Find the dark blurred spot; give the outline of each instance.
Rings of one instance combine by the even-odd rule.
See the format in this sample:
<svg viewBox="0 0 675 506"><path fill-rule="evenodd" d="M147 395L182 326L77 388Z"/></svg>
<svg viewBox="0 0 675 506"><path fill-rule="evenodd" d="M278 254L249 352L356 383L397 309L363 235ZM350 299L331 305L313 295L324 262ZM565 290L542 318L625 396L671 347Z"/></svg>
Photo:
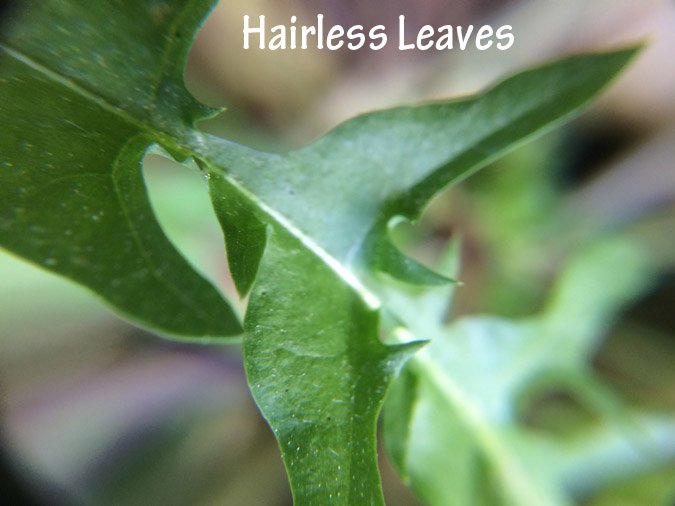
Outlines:
<svg viewBox="0 0 675 506"><path fill-rule="evenodd" d="M56 502L52 503L38 502L35 497L31 492L28 483L23 480L22 474L16 463L7 450L6 443L7 439L2 429L2 414L3 406L0 404L0 504L16 506L54 506ZM3 399L3 390L0 384L0 399Z"/></svg>
<svg viewBox="0 0 675 506"><path fill-rule="evenodd" d="M559 389L554 389L532 393L519 401L518 417L519 421L528 428L560 437L570 436L574 434L576 429L593 421L594 417L593 413L589 410L577 399L573 393Z"/></svg>
<svg viewBox="0 0 675 506"><path fill-rule="evenodd" d="M645 325L656 328L665 335L675 336L675 304L675 273L670 273L660 277L654 289L627 310L626 317L630 320Z"/></svg>
<svg viewBox="0 0 675 506"><path fill-rule="evenodd" d="M675 299L675 272L662 277L651 291L630 306L623 312L622 317L612 328L593 361L593 367L603 380L631 404L647 410L666 410L675 408L675 398L672 387L675 382L675 314L672 310Z"/></svg>
<svg viewBox="0 0 675 506"><path fill-rule="evenodd" d="M1 37L10 24L15 15L20 3L18 0L0 0L0 35Z"/></svg>
<svg viewBox="0 0 675 506"><path fill-rule="evenodd" d="M16 474L16 470L12 468L10 460L5 453L4 449L0 447L0 494L3 504L18 506L39 506L39 503L29 497L27 488L19 479Z"/></svg>
<svg viewBox="0 0 675 506"><path fill-rule="evenodd" d="M10 440L4 430L4 408L3 401L5 392L4 385L0 384L0 505L15 506L62 506L67 503L61 491L45 483L38 483L28 468L22 468L20 461L8 449L8 444Z"/></svg>
<svg viewBox="0 0 675 506"><path fill-rule="evenodd" d="M587 124L576 122L566 131L559 150L559 156L562 162L562 169L560 173L561 183L564 188L576 187L588 181L600 172L608 163L626 153L639 141L641 136L639 132L624 123L605 120Z"/></svg>

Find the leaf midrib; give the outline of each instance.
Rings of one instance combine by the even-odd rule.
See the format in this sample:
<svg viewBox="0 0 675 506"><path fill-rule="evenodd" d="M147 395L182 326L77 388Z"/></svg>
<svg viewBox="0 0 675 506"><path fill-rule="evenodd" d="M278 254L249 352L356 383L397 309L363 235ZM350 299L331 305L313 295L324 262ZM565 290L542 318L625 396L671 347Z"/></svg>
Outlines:
<svg viewBox="0 0 675 506"><path fill-rule="evenodd" d="M226 171L213 161L202 153L197 151L187 143L178 142L173 135L131 114L126 110L111 103L100 95L88 89L77 82L57 72L20 51L6 44L0 44L0 49L18 61L64 87L70 91L95 104L152 137L155 141L185 156L203 160L210 167L218 170L220 174L248 200L254 203L258 207L276 223L297 239L358 293L370 308L377 310L380 306L380 301L372 292L363 285L353 273L338 260L296 226L290 219L267 204L243 186ZM193 136L203 140L209 136L189 127L189 133ZM244 147L233 144L223 139L229 145L244 149Z"/></svg>
<svg viewBox="0 0 675 506"><path fill-rule="evenodd" d="M419 375L424 376L471 430L483 449L490 454L493 460L498 463L500 472L509 469L508 489L518 504L526 505L535 504L542 506L560 506L556 501L542 502L543 497L548 501L547 494L539 492L520 463L512 458L508 449L504 445L502 436L492 428L490 423L485 419L480 410L464 392L460 385L452 380L448 373L438 366L426 347L410 358L410 363Z"/></svg>
<svg viewBox="0 0 675 506"><path fill-rule="evenodd" d="M151 134L173 148L184 152L186 151L184 147L174 142L173 136L149 123L140 119L129 113L124 109L113 104L102 96L88 89L82 84L61 74L30 56L6 43L0 43L0 49L10 56L21 63L43 75L53 82L57 83L70 91L95 104L118 117L134 127Z"/></svg>
<svg viewBox="0 0 675 506"><path fill-rule="evenodd" d="M117 170L121 153L129 145L145 134L149 134L156 138L160 138L176 150L185 151L184 147L174 142L172 136L135 117L122 108L115 106L101 96L91 92L82 86L38 62L21 52L5 44L0 44L0 49L23 64L42 74L54 82L56 82L85 99L112 113L126 122L139 129L138 133L126 141L113 161L112 171L108 174L100 174L104 177L110 177L114 187L127 224L131 232L133 241L140 251L150 276L164 286L186 306L195 312L205 323L211 323L204 310L184 295L168 280L158 274L155 264L151 261L138 237L135 225L121 199L117 181L113 174ZM82 174L70 174L57 179L61 180L67 177L82 177ZM90 176L100 176L97 174L90 174Z"/></svg>

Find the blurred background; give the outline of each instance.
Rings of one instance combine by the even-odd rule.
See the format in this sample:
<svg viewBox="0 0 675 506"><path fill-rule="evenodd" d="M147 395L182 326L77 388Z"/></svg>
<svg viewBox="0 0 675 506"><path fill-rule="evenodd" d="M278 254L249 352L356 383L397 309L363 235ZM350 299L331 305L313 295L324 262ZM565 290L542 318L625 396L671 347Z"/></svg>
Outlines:
<svg viewBox="0 0 675 506"><path fill-rule="evenodd" d="M562 55L645 41L649 44L628 71L582 118L513 152L460 187L443 193L432 203L419 226L400 231L402 244L423 262L432 264L441 246L456 232L463 237L461 286L448 316L488 313L517 318L538 313L555 278L570 257L602 237L619 234L640 242L660 276L613 324L594 360L595 370L631 404L665 410L675 409L675 49L675 3L664 0L389 0L386 4L361 0L230 0L221 2L198 35L185 74L189 89L203 102L228 108L225 114L201 124L202 129L265 150L283 150L307 143L342 121L365 110L467 94L516 69ZM167 342L128 325L83 290L0 252L0 503L15 505L291 505L290 495L276 444L248 395L238 347L203 347ZM267 51L242 49L242 16L265 14L269 24L288 23L291 14L311 24L321 12L329 23L396 26L397 14L405 14L412 32L425 24L511 24L517 41L509 51L398 52L393 43L384 51ZM166 159L149 156L145 170L152 202L166 232L195 266L235 298L226 270L222 241L201 177ZM587 505L675 505L675 461L672 466L578 500ZM574 405L552 397L527 416L532 425L565 424L578 418ZM383 479L390 506L417 504L382 458Z"/></svg>

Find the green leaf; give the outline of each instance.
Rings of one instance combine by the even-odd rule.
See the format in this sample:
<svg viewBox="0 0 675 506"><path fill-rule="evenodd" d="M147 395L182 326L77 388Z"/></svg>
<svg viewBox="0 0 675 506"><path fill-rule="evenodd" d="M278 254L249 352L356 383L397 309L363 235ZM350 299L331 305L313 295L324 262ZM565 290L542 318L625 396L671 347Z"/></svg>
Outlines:
<svg viewBox="0 0 675 506"><path fill-rule="evenodd" d="M407 263L393 260L390 249L378 243L389 242L388 231L390 220L403 218L415 219L432 196L449 184L458 182L515 146L570 117L598 93L626 64L635 54L635 48L612 53L577 56L519 74L474 97L459 100L404 107L362 115L344 123L311 145L285 154L269 154L234 146L229 142L209 136L194 148L216 167L224 168L232 182L250 195L274 221L282 221L305 236L340 263L367 270L384 264L389 275L393 265L400 264L401 278L409 279Z"/></svg>
<svg viewBox="0 0 675 506"><path fill-rule="evenodd" d="M211 1L146 0L138 2L29 1L2 42L0 112L7 125L2 138L0 244L19 255L91 288L134 320L179 335L222 336L238 332L238 322L212 286L195 274L162 234L149 205L140 170L142 155L156 145L181 160L191 158L207 173L215 210L224 230L230 268L240 294L252 293L245 321L245 364L253 395L279 439L297 505L332 504L382 504L375 449L375 421L393 374L419 344L388 346L379 341L380 319L405 323L407 309L400 313L388 289L415 290L420 299L447 288L403 288L394 279L437 286L442 278L408 259L390 243L389 225L398 218L415 219L431 197L445 185L459 181L512 147L578 112L633 57L634 50L574 57L517 75L473 98L406 107L359 116L307 147L284 154L264 153L194 131L192 122L210 112L187 94L181 79L188 44Z"/></svg>
<svg viewBox="0 0 675 506"><path fill-rule="evenodd" d="M264 154L209 137L206 144L195 147L208 162L212 194L225 233L232 272L237 280L238 265L250 263L253 258L263 258L246 317L245 360L251 388L260 408L279 437L297 505L336 500L335 489L325 484L335 478L334 455L315 448L332 448L330 434L344 433L346 421L340 418L323 419L321 438L286 421L292 413L306 412L298 399L311 392L312 406L303 419L309 424L320 423L316 415L329 409L314 392L320 384L327 399L353 399L348 419L354 434L373 434L374 414L358 415L358 398L351 390L362 381L362 369L353 366L355 353L383 378L389 378L377 363L388 360L386 353L356 346L355 336L371 344L377 341L376 326L359 316L366 306L391 310L380 295L386 282L370 273L374 269L408 282L435 285L444 278L404 258L389 240L389 224L401 216L412 218L441 185L458 180L526 138L566 117L590 99L635 53L631 51L573 58L518 75L472 99L390 110L361 116L340 126L310 146L285 154ZM280 237L293 236L298 247L267 244L275 253L264 252L263 239L252 240L252 245L240 248L242 230L251 222L271 225ZM379 497L379 485L373 473L364 471L339 486L346 505L352 493L368 481L371 488L362 497ZM374 466L374 439L352 437L348 459L367 459ZM388 381L378 380L379 389L371 390L369 404L378 408ZM248 207L250 219L235 218L227 203L238 192L237 213ZM309 476L323 477L323 497L308 480ZM355 299L351 301L330 298L343 290L350 290ZM277 355L293 341L293 352L283 360ZM238 284L247 289L251 276L241 273ZM338 351L341 360L326 361ZM307 260L298 261L303 247ZM392 310L394 319L400 316L396 307ZM320 275L322 262L327 275ZM241 271L253 272L251 265ZM431 336L418 334L421 340Z"/></svg>
<svg viewBox="0 0 675 506"><path fill-rule="evenodd" d="M495 504L560 506L573 504L573 495L586 494L604 484L662 465L675 457L675 416L632 414L592 376L589 362L613 315L647 285L652 275L642 253L631 244L615 239L596 246L576 260L563 276L547 310L537 317L517 322L491 317L465 318L446 326L437 318L434 330L428 321L419 321L415 313L410 299L392 299L410 333L434 338L431 343L406 365L400 379L394 384L385 408L385 436L391 457L405 479L429 505ZM566 392L592 413L592 423L564 437L535 429L520 418L519 410L541 392Z"/></svg>
<svg viewBox="0 0 675 506"><path fill-rule="evenodd" d="M146 151L157 142L182 157L186 156L176 139L188 134L192 122L207 112L182 86L182 70L189 43L210 2L152 1L97 4L86 2L25 1L0 42L0 115L3 120L0 161L0 244L13 253L86 286L135 322L170 334L184 336L217 337L240 334L241 328L236 316L215 288L192 269L163 234L151 210L140 167Z"/></svg>
<svg viewBox="0 0 675 506"><path fill-rule="evenodd" d="M418 344L386 346L378 340L378 316L338 275L311 253L294 237L280 231L272 234L260 268L260 281L255 285L246 319L245 361L248 378L257 403L265 414L281 444L296 504L383 504L375 455L375 436L376 420L389 382L405 360L418 348Z"/></svg>
<svg viewBox="0 0 675 506"><path fill-rule="evenodd" d="M436 285L441 278L403 258L388 237L389 222L399 216L414 217L441 184L458 180L522 140L576 110L631 58L633 50L608 55L577 57L517 76L475 98L461 101L402 108L363 116L343 124L310 146L285 154L262 154L209 138L201 153L210 160L212 191L228 243L234 241L235 248L227 246L232 269L236 277L236 262L244 263L260 256L264 247L261 240L255 241L252 254L237 259L237 227L248 226L224 212L233 192L240 191L256 221L284 229L336 274L320 283L318 265L294 268L296 255L280 251L272 269L261 268L257 281L270 296L262 300L259 289L254 289L246 324L245 359L252 390L264 414L279 436L297 504L316 504L319 496L308 494L304 486L308 462L304 456L315 443L296 444L306 438L278 429L285 417L299 409L298 397L316 388L301 375L294 389L287 387L288 375L298 378L298 372L311 370L309 363L324 371L326 395L334 399L345 398L350 387L360 382L359 371L349 364L355 350L354 333L359 332L362 340L376 340L375 327L364 322L358 332L353 327L360 312L353 308L341 316L340 306L325 295L347 286L373 307L379 306L383 281L366 273L375 268L403 280ZM289 338L305 344L293 349L304 359L281 375L272 364L292 362L266 359L284 347ZM331 366L327 365L323 355L332 356L335 347L343 346L342 376L344 384L329 382ZM310 469L313 476L322 476L331 464L331 457L323 452ZM352 443L353 454L374 456L372 438ZM260 316L292 314L294 318L268 327L259 323ZM372 427L372 418L352 415L351 420ZM302 280L304 288L285 295L295 280ZM345 430L342 425L331 427L325 419L327 435ZM377 407L385 388L369 401ZM285 274L272 283L267 279L279 271ZM325 335L330 327L330 343L316 337ZM243 275L239 283L247 288L249 277ZM333 316L324 314L324 303L333 311ZM274 402L266 401L270 390L274 392ZM293 312L294 305L299 306L302 318ZM322 445L330 448L327 438Z"/></svg>

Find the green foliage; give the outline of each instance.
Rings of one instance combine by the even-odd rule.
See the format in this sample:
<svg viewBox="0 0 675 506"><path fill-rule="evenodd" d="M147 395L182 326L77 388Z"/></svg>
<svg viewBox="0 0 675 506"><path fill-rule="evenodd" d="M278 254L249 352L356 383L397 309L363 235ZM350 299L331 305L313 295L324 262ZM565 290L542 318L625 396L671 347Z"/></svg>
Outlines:
<svg viewBox="0 0 675 506"><path fill-rule="evenodd" d="M421 345L415 342L384 345L380 339L381 325L420 340L439 337L407 366L391 400L388 435L394 461L431 504L475 504L476 480L492 475L496 486L483 501L488 505L503 494L508 504L565 504L553 472L546 466L532 470L527 442L507 424L514 395L540 370L560 370L564 377L580 378L600 316L615 307L611 292L580 310L589 317L575 323L572 342L562 331L574 318L576 299L564 296L542 318L522 324L482 318L440 330L438 311L446 306L448 279L407 258L390 242L389 229L396 220L414 220L437 191L462 179L518 144L568 118L595 96L635 54L634 50L578 56L521 73L472 98L375 112L350 120L307 147L284 154L263 153L194 130L193 122L214 112L196 103L183 86L182 72L190 41L212 1L148 0L134 2L27 1L0 44L0 114L3 119L0 162L0 245L23 258L86 286L134 321L170 335L214 339L237 335L242 327L227 301L183 259L166 238L152 213L140 168L145 152L160 150L204 172L225 237L231 272L240 295L251 294L244 323L244 359L251 391L279 441L297 505L336 504L383 504L376 462L375 425L387 389L400 367ZM448 490L447 469L455 469L459 477Z"/></svg>
<svg viewBox="0 0 675 506"><path fill-rule="evenodd" d="M0 199L3 205L0 217L0 242L6 249L86 286L137 322L171 334L220 337L239 334L241 326L218 292L186 263L163 234L152 213L142 177L141 162L146 151L157 142L183 159L189 153L178 148L182 137L193 135L188 126L206 112L182 86L182 68L189 45L182 38L191 38L210 1L200 7L158 2L102 4L53 2L25 2L2 42L0 111L3 119Z"/></svg>
<svg viewBox="0 0 675 506"><path fill-rule="evenodd" d="M410 361L390 393L385 412L385 433L391 456L404 477L429 505L468 504L569 505L574 494L587 494L611 481L641 472L673 458L675 448L665 442L675 437L675 426L672 416L629 412L593 375L589 362L614 313L646 286L652 277L643 253L629 242L616 240L597 245L573 263L560 281L546 310L540 316L516 322L488 316L465 318L445 326L437 309L449 297L449 289L435 291L437 297L393 294L388 305L397 307L407 333L422 332L433 341ZM589 423L575 424L571 433L556 434L555 426L546 431L523 419L523 402L530 403L541 393L567 394L588 412ZM429 308L420 319L420 307Z"/></svg>

